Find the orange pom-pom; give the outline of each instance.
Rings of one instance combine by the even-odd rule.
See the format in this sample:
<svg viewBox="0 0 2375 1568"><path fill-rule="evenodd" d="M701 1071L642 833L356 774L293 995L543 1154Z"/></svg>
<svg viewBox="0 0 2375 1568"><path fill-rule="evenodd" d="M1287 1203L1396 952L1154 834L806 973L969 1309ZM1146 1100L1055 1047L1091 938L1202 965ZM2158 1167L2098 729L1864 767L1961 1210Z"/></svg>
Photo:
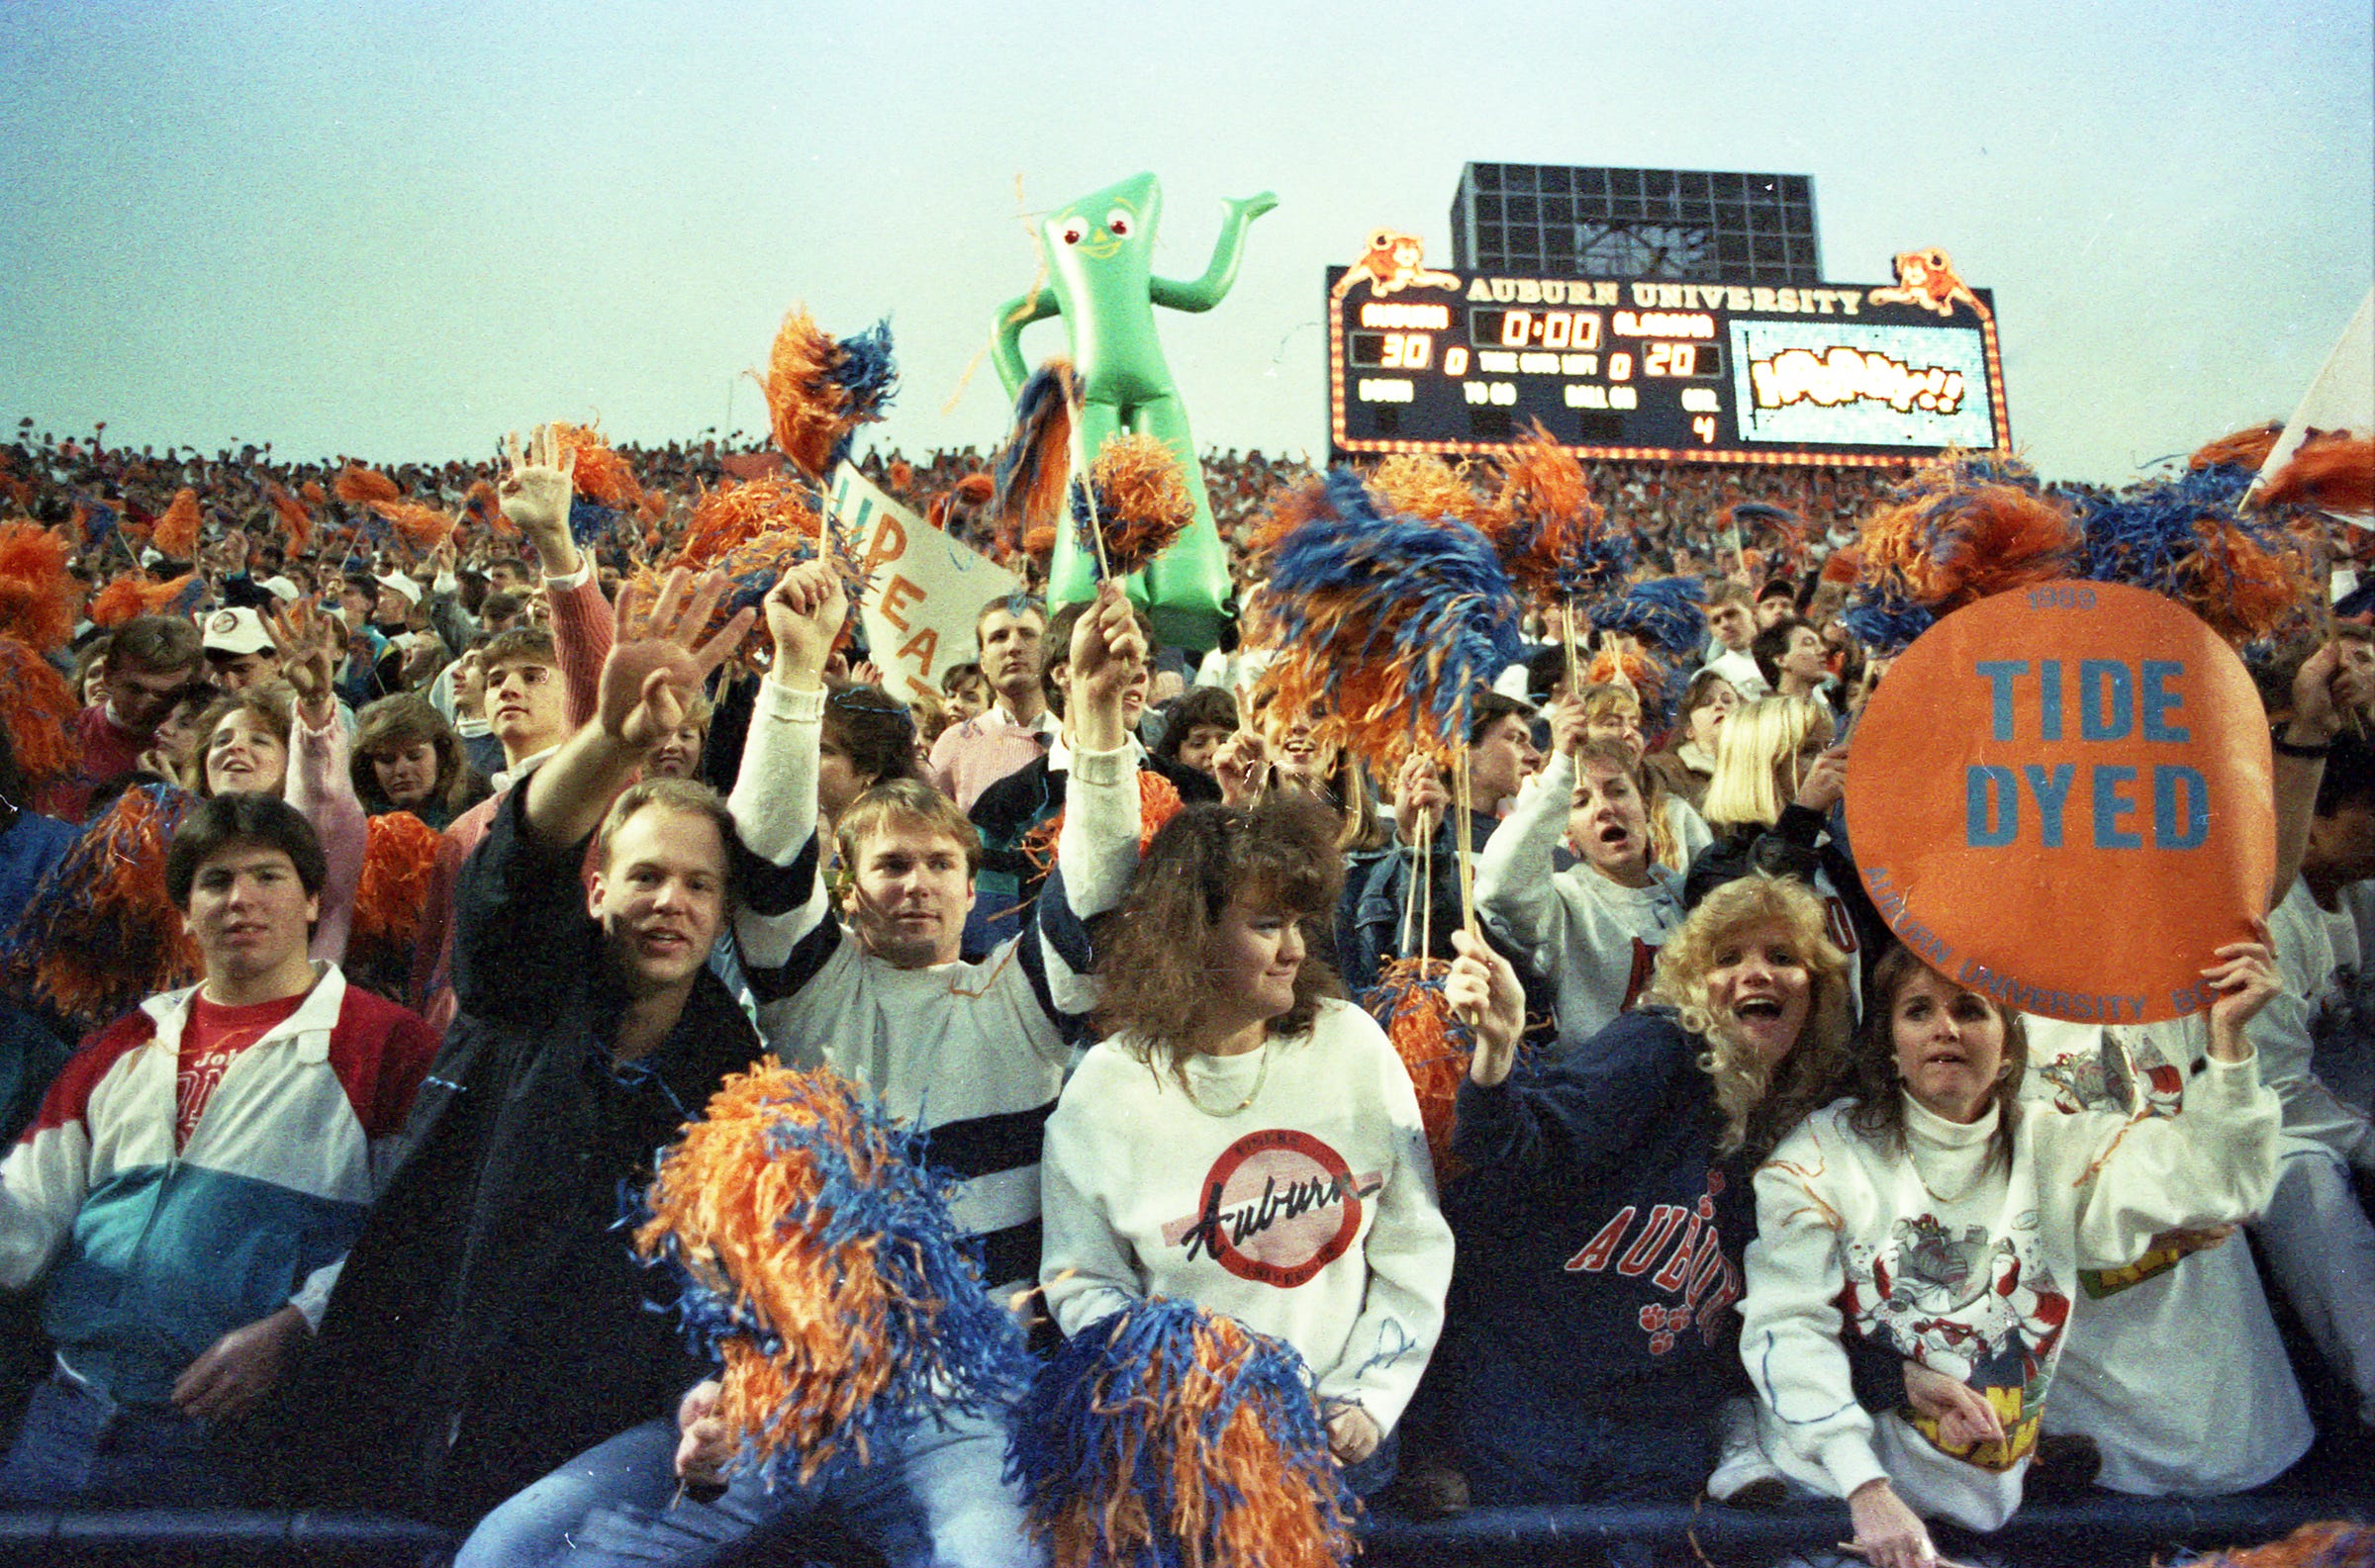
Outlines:
<svg viewBox="0 0 2375 1568"><path fill-rule="evenodd" d="M1368 478L1373 489L1397 512L1422 517L1452 516L1487 531L1495 508L1486 498L1478 494L1466 478L1466 465L1456 468L1434 454L1394 454L1379 461Z"/></svg>
<svg viewBox="0 0 2375 1568"><path fill-rule="evenodd" d="M2188 464L2189 470L2198 471L2215 466L2235 465L2255 473L2263 466L2282 434L2283 426L2278 420L2238 431L2206 444L2191 455Z"/></svg>
<svg viewBox="0 0 2375 1568"><path fill-rule="evenodd" d="M630 509L641 506L644 493L628 462L608 444L595 425L579 426L556 421L549 427L564 452L574 455L573 483L576 493L600 505L618 509Z"/></svg>
<svg viewBox="0 0 2375 1568"><path fill-rule="evenodd" d="M2320 600L2303 556L2296 549L2269 550L2244 531L2208 516L2194 523L2200 545L2180 570L2190 586L2181 600L2221 636L2237 645L2263 639L2297 622L2312 620Z"/></svg>
<svg viewBox="0 0 2375 1568"><path fill-rule="evenodd" d="M310 511L274 483L266 487L266 500L283 523L288 550L303 552L310 545L315 521Z"/></svg>
<svg viewBox="0 0 2375 1568"><path fill-rule="evenodd" d="M1056 534L1052 525L1043 524L1030 527L1022 536L1021 548L1025 556L1044 563L1051 557L1055 546Z"/></svg>
<svg viewBox="0 0 2375 1568"><path fill-rule="evenodd" d="M165 887L166 850L173 831L194 797L164 785L129 788L89 824L28 908L14 940L18 984L29 983L34 996L82 1028L95 1029L153 993L188 983L199 976L199 953Z"/></svg>
<svg viewBox="0 0 2375 1568"><path fill-rule="evenodd" d="M727 486L700 497L673 564L700 572L720 564L729 553L768 533L804 533L813 538L821 526L811 490L794 478L775 475Z"/></svg>
<svg viewBox="0 0 2375 1568"><path fill-rule="evenodd" d="M142 575L126 573L118 575L90 602L88 614L95 625L111 628L136 617L163 612L194 586L194 577L188 574L163 582L156 582Z"/></svg>
<svg viewBox="0 0 2375 1568"><path fill-rule="evenodd" d="M16 521L0 525L0 635L15 639L42 653L63 645L72 632L78 587L64 569L69 551L66 540L31 522Z"/></svg>
<svg viewBox="0 0 2375 1568"><path fill-rule="evenodd" d="M177 492L167 509L154 523L150 543L165 556L180 560L192 559L196 551L200 520L197 499L194 489L184 488Z"/></svg>
<svg viewBox="0 0 2375 1568"><path fill-rule="evenodd" d="M372 508L388 520L402 539L417 552L425 554L447 542L454 532L456 519L439 508L410 502L380 503Z"/></svg>
<svg viewBox="0 0 2375 1568"><path fill-rule="evenodd" d="M1194 500L1176 454L1158 437L1140 432L1108 436L1090 466L1089 483L1096 505L1094 519L1086 516L1087 507L1075 504L1075 524L1085 525L1093 520L1102 541L1104 558L1112 576L1125 577L1153 563L1194 518Z"/></svg>
<svg viewBox="0 0 2375 1568"><path fill-rule="evenodd" d="M1437 958L1404 958L1386 964L1368 1002L1409 1074L1417 1097L1427 1141L1439 1178L1448 1179L1458 1171L1451 1153L1455 1106L1461 1082L1467 1077L1474 1047L1471 1031L1454 1016L1441 984L1451 966Z"/></svg>
<svg viewBox="0 0 2375 1568"><path fill-rule="evenodd" d="M1182 810L1184 802L1172 781L1150 768L1138 769L1141 822L1139 850L1142 859L1151 848L1155 836ZM1019 849L1043 876L1053 867L1065 813L1060 810L1026 834Z"/></svg>
<svg viewBox="0 0 2375 1568"><path fill-rule="evenodd" d="M910 464L903 460L894 460L889 466L886 477L889 489L896 494L905 494L913 487L914 473Z"/></svg>
<svg viewBox="0 0 2375 1568"><path fill-rule="evenodd" d="M71 777L81 768L81 748L74 727L80 705L64 677L35 649L12 636L0 636L0 711L4 711L14 758L30 782L39 784Z"/></svg>
<svg viewBox="0 0 2375 1568"><path fill-rule="evenodd" d="M953 494L960 503L971 506L984 506L994 499L996 491L995 482L989 474L978 471L961 476L954 488Z"/></svg>
<svg viewBox="0 0 2375 1568"><path fill-rule="evenodd" d="M1586 598L1618 587L1632 562L1629 542L1610 533L1602 508L1593 501L1579 461L1538 422L1498 462L1503 479L1484 527L1516 589L1548 602Z"/></svg>
<svg viewBox="0 0 2375 1568"><path fill-rule="evenodd" d="M2001 482L1952 463L1918 470L1894 503L1875 511L1862 528L1860 555L1864 584L1901 595L1940 615L1991 595L2051 581L2068 574L2080 531L2066 505L2017 484Z"/></svg>
<svg viewBox="0 0 2375 1568"><path fill-rule="evenodd" d="M418 938L441 835L408 810L369 817L364 859L354 898L350 941L355 945L408 956Z"/></svg>
<svg viewBox="0 0 2375 1568"><path fill-rule="evenodd" d="M299 496L307 507L321 507L326 505L329 499L320 483L309 479L300 486Z"/></svg>
<svg viewBox="0 0 2375 1568"><path fill-rule="evenodd" d="M2259 493L2254 504L2264 507L2303 504L2332 512L2362 514L2375 511L2375 440L2332 433L2313 437L2305 441Z"/></svg>
<svg viewBox="0 0 2375 1568"><path fill-rule="evenodd" d="M374 469L351 464L334 477L333 489L337 499L348 504L365 506L400 501L404 495L392 478Z"/></svg>
<svg viewBox="0 0 2375 1568"><path fill-rule="evenodd" d="M841 430L849 394L827 373L835 359L838 345L802 307L796 306L786 315L771 349L769 367L762 384L778 450L808 474L822 475Z"/></svg>

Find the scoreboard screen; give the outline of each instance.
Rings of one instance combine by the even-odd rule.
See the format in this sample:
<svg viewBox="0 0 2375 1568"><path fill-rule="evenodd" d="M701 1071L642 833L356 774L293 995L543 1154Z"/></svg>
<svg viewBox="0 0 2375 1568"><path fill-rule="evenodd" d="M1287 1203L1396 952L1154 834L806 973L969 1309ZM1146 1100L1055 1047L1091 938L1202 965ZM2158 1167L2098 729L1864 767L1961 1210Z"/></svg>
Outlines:
<svg viewBox="0 0 2375 1568"><path fill-rule="evenodd" d="M1944 251L1917 251L1896 257L1897 284L1777 287L1651 280L1510 278L1437 271L1419 266L1414 239L1401 250L1377 250L1356 267L1328 269L1330 439L1337 455L1486 452L1523 436L1537 420L1561 444L1592 457L1846 465L1900 463L1954 448L2008 451L2011 443L1991 297L1960 283Z"/></svg>

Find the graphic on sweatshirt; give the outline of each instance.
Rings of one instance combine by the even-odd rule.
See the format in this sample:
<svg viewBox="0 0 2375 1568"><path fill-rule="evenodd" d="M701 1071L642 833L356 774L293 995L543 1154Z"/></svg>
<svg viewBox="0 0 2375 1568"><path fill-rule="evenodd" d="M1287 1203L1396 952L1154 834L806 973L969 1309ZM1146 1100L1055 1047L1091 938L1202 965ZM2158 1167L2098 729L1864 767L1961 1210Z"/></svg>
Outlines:
<svg viewBox="0 0 2375 1568"><path fill-rule="evenodd" d="M2068 1055L2038 1062L2035 1071L2054 1089L2053 1108L2066 1113L2108 1111L2144 1116L2174 1116L2182 1109L2185 1071L2168 1058L2148 1031L2104 1030L2094 1055ZM2190 1253L2217 1244L2204 1233L2179 1233L2156 1238L2153 1245L2131 1263L2115 1269L2083 1269L2078 1272L2078 1284L2088 1299L2103 1299L2169 1270ZM2140 1086L2141 1109L2135 1108Z"/></svg>
<svg viewBox="0 0 2375 1568"><path fill-rule="evenodd" d="M1667 1354L1680 1335L1696 1324L1707 1345L1715 1345L1724 1310L1740 1298L1743 1282L1737 1265L1725 1254L1715 1217L1715 1197L1724 1190L1726 1178L1721 1168L1709 1167L1706 1187L1694 1205L1655 1204L1644 1215L1638 1205L1627 1205L1614 1212L1563 1266L1567 1272L1614 1273L1624 1277L1646 1277L1649 1286L1673 1300L1644 1303L1636 1317L1652 1355Z"/></svg>
<svg viewBox="0 0 2375 1568"><path fill-rule="evenodd" d="M1200 1212L1163 1227L1165 1245L1185 1246L1188 1261L1204 1255L1241 1279L1285 1288L1303 1285L1347 1251L1362 1230L1364 1199L1373 1198L1383 1186L1383 1172L1354 1173L1338 1152L1310 1134L1294 1129L1267 1129L1241 1137L1217 1156L1200 1186Z"/></svg>
<svg viewBox="0 0 2375 1568"><path fill-rule="evenodd" d="M1841 1306L1846 1317L1869 1339L1899 1355L1955 1377L1982 1394L1996 1411L2008 1435L2003 1441L1953 1445L1941 1439L1935 1420L1914 1414L1907 1419L1940 1451L1989 1471L2007 1471L2034 1451L2054 1352L2067 1322L2070 1303L2040 1259L2033 1216L2024 1216L2013 1235L1993 1236L1976 1224L1951 1233L1933 1215L1897 1219L1887 1244L1876 1250L1861 1243L1851 1243Z"/></svg>

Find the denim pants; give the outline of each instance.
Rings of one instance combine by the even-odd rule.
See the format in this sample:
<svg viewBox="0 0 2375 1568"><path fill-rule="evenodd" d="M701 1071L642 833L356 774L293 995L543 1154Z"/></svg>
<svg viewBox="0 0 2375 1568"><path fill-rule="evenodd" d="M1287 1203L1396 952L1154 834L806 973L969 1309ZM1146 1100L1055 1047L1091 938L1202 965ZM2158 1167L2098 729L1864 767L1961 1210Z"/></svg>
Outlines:
<svg viewBox="0 0 2375 1568"><path fill-rule="evenodd" d="M0 1468L0 1502L12 1506L88 1506L228 1507L235 1501L234 1490L203 1423L171 1406L120 1405L103 1392L60 1369L35 1387L14 1444Z"/></svg>
<svg viewBox="0 0 2375 1568"><path fill-rule="evenodd" d="M899 1453L886 1455L827 1484L766 1491L756 1477L739 1477L712 1503L681 1498L673 1463L680 1436L673 1419L654 1420L602 1443L514 1496L483 1519L459 1552L454 1568L514 1568L514 1564L600 1568L622 1563L702 1568L737 1561L779 1537L795 1537L829 1513L898 1568L1038 1568L1045 1560L1026 1528L1018 1493L1003 1481L1005 1430L991 1420L956 1416L948 1429L926 1425Z"/></svg>

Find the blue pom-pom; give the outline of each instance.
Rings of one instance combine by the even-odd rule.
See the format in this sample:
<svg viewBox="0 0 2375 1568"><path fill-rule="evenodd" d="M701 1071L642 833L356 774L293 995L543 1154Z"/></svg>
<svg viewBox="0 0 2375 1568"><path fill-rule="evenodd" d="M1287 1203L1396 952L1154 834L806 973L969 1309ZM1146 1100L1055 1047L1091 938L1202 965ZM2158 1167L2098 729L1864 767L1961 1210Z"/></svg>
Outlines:
<svg viewBox="0 0 2375 1568"><path fill-rule="evenodd" d="M580 548L590 548L608 533L619 514L618 510L581 497L573 497L568 523L573 542Z"/></svg>
<svg viewBox="0 0 2375 1568"><path fill-rule="evenodd" d="M865 331L841 340L828 376L848 394L843 416L848 426L832 445L827 470L849 457L857 424L879 421L895 396L898 377L888 317Z"/></svg>
<svg viewBox="0 0 2375 1568"><path fill-rule="evenodd" d="M94 547L103 544L118 526L119 512L115 507L95 497L83 496L77 498L85 509L84 528L88 543Z"/></svg>
<svg viewBox="0 0 2375 1568"><path fill-rule="evenodd" d="M1162 1568L1246 1561L1243 1521L1231 1517L1247 1503L1245 1491L1207 1461L1220 1451L1224 1432L1241 1409L1251 1406L1277 1454L1261 1479L1307 1488L1322 1527L1343 1525L1359 1508L1332 1456L1305 1363L1289 1344L1232 1324L1246 1343L1242 1354L1220 1366L1203 1366L1195 1347L1214 1320L1192 1302L1156 1296L1086 1327L1039 1368L1015 1410L1007 1452L1006 1477L1021 1488L1031 1521L1042 1536L1064 1531L1067 1545L1087 1548L1087 1560L1119 1568ZM1190 1510L1183 1479L1204 1489ZM1203 1521L1191 1538L1179 1532L1188 1518ZM1179 1462L1182 1448L1196 1450L1189 1463Z"/></svg>
<svg viewBox="0 0 2375 1568"><path fill-rule="evenodd" d="M1619 595L1603 599L1589 605L1589 621L1598 630L1634 636L1660 650L1671 660L1697 662L1704 653L1709 635L1702 602L1703 587L1697 578L1662 578L1636 583Z"/></svg>
<svg viewBox="0 0 2375 1568"><path fill-rule="evenodd" d="M1860 591L1840 612L1841 622L1871 654L1892 657L1914 642L1936 622L1935 612L1895 593Z"/></svg>

